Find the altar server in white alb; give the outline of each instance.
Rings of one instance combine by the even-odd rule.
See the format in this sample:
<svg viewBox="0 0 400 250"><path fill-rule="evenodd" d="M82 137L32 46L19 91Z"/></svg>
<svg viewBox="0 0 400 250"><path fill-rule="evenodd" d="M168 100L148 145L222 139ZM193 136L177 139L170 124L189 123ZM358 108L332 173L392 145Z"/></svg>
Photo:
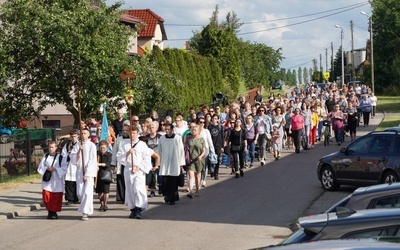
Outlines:
<svg viewBox="0 0 400 250"><path fill-rule="evenodd" d="M62 159L61 155L56 152L57 147L56 142L52 141L49 144L49 153L46 154L41 161L38 167L38 173L43 176L47 170L51 172L50 180L46 181L42 180L42 198L48 212L47 219L58 219L57 212L60 212L62 208L62 204L64 187L64 177L67 171L66 159Z"/></svg>
<svg viewBox="0 0 400 250"><path fill-rule="evenodd" d="M75 204L80 202L77 196L76 178L77 164L76 160L78 151L79 151L80 145L78 141L78 130L74 129L70 131L70 138L71 140L66 143L63 148L61 154L65 159L67 163L67 172L65 176L65 200L67 201L67 205L73 203Z"/></svg>
<svg viewBox="0 0 400 250"><path fill-rule="evenodd" d="M131 212L129 218L142 219L141 211L147 209L148 203L146 185L146 176L152 168L151 157L154 157L156 161L156 165L159 165L159 156L151 149L147 146L145 142L138 140L139 132L138 128L134 126L131 130L132 146L130 141L124 141L120 144L116 159L121 162L122 165L125 165L124 173L126 189L125 192L125 205L128 206ZM132 157L133 159L133 165L132 162Z"/></svg>
<svg viewBox="0 0 400 250"><path fill-rule="evenodd" d="M93 207L94 179L96 176L98 170L97 161L97 152L96 145L89 140L90 131L86 128L82 130L82 145L77 155L77 189L78 197L81 202L78 211L83 214L81 220L86 221L89 219L89 215L93 214ZM83 156L84 164L82 164L82 150L83 152Z"/></svg>

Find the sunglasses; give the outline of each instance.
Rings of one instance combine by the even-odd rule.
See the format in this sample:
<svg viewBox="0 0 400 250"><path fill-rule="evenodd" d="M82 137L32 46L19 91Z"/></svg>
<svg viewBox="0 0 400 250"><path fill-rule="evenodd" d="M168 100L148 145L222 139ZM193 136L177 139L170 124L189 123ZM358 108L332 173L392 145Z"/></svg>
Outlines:
<svg viewBox="0 0 400 250"><path fill-rule="evenodd" d="M165 126L165 124L160 124L161 126Z"/></svg>
<svg viewBox="0 0 400 250"><path fill-rule="evenodd" d="M201 124L202 124L206 123L203 121L198 122Z"/></svg>
<svg viewBox="0 0 400 250"><path fill-rule="evenodd" d="M265 112L265 110L260 110L260 112Z"/></svg>

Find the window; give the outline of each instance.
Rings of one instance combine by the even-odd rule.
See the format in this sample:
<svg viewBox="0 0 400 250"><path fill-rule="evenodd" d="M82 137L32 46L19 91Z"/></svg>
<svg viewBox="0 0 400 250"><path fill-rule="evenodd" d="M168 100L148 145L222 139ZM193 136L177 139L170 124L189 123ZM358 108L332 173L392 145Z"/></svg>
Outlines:
<svg viewBox="0 0 400 250"><path fill-rule="evenodd" d="M60 124L60 120L43 120L42 122L43 128L60 128L61 122Z"/></svg>
<svg viewBox="0 0 400 250"><path fill-rule="evenodd" d="M395 139L394 150L393 148L394 153L395 153L399 154L400 152L400 137L397 136Z"/></svg>
<svg viewBox="0 0 400 250"><path fill-rule="evenodd" d="M364 238L372 238L380 236L394 236L396 231L397 231L397 226L388 226L390 227L380 228L376 228L360 231L352 232L347 234L342 237L342 239L357 238L355 239Z"/></svg>
<svg viewBox="0 0 400 250"><path fill-rule="evenodd" d="M376 199L371 202L372 204L372 206L370 207L369 205L369 208L398 208L400 207L400 195L396 195L394 196L384 197Z"/></svg>
<svg viewBox="0 0 400 250"><path fill-rule="evenodd" d="M388 153L390 152L392 139L390 136L386 135L376 135L373 140L370 148L369 153L374 154L379 154Z"/></svg>
<svg viewBox="0 0 400 250"><path fill-rule="evenodd" d="M365 136L356 141L347 148L347 154L350 154L348 155L367 153L368 148L372 141L373 137L371 136Z"/></svg>

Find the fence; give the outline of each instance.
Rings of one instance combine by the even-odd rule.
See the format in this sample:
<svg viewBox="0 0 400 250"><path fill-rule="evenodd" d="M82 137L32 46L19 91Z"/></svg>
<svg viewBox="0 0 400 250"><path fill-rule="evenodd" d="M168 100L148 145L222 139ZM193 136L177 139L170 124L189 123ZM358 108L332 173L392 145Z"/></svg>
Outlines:
<svg viewBox="0 0 400 250"><path fill-rule="evenodd" d="M48 152L48 146L49 142L56 139L58 133L56 129L28 129L24 130L20 130L14 131L12 135L8 138L7 143L0 144L0 182L2 182L22 176L29 175L35 173L40 162L44 154Z"/></svg>

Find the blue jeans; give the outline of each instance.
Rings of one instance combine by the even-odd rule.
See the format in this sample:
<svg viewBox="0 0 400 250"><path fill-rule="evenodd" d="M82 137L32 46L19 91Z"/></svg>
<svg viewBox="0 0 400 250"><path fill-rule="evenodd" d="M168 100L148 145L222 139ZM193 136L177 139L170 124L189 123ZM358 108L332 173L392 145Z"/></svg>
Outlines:
<svg viewBox="0 0 400 250"><path fill-rule="evenodd" d="M245 152L244 159L245 164L248 163L249 157L250 159L250 163L253 164L255 159L255 143L254 141L249 143L247 143L247 151Z"/></svg>
<svg viewBox="0 0 400 250"><path fill-rule="evenodd" d="M319 121L318 124L318 138L321 138L322 136L323 121Z"/></svg>
<svg viewBox="0 0 400 250"><path fill-rule="evenodd" d="M335 139L337 143L342 143L343 130L339 129L338 129L334 131L335 133Z"/></svg>

